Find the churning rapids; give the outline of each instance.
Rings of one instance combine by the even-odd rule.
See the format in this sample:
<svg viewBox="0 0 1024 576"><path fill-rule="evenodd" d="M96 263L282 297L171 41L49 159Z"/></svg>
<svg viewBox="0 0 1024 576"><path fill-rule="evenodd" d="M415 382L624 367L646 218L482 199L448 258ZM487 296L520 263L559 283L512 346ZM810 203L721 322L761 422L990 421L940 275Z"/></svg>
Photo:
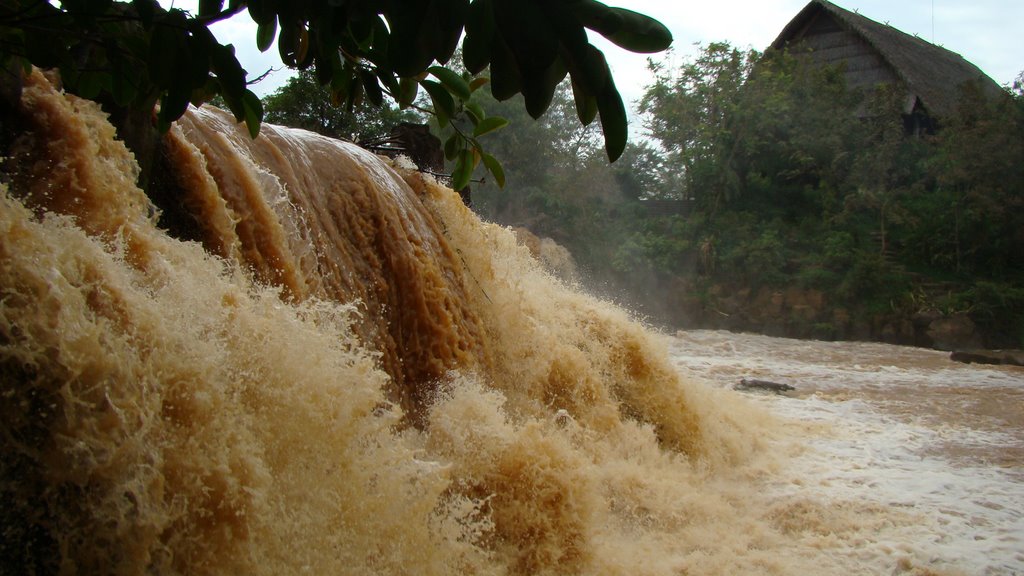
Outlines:
<svg viewBox="0 0 1024 576"><path fill-rule="evenodd" d="M507 229L479 221L452 192L408 168L310 133L267 126L255 142L219 110L192 110L168 135L163 149L184 206L175 235L161 229L149 200L135 185L139 169L96 105L63 94L35 72L24 88L22 127L4 163L8 178L0 197L0 564L2 574L1011 574L1024 571L1022 371L955 367L930 352L874 346L812 344L699 332L670 337L648 331L621 310L562 284L541 269ZM796 396L742 395L727 388L741 377L782 379L799 387Z"/></svg>

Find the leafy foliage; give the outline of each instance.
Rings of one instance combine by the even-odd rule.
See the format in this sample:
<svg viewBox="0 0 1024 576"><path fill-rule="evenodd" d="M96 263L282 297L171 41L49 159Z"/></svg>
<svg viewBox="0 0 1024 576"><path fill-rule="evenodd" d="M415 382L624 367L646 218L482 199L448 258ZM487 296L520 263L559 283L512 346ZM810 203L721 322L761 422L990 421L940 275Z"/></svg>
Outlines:
<svg viewBox="0 0 1024 576"><path fill-rule="evenodd" d="M246 86L246 76L231 47L219 44L207 26L247 11L258 27L255 40L260 50L268 50L276 39L282 62L291 67L314 70L318 83L328 87L333 101L351 110L364 101L380 106L388 95L404 109L412 104L420 86L429 94L440 125L445 126L480 85L435 63L447 64L462 39L466 65L471 76L491 66L491 91L500 101L522 92L529 115L537 118L545 112L561 79L571 76L579 120L587 125L600 113L609 158L618 158L626 144L626 114L603 54L587 41L586 29L594 30L627 50L652 53L667 48L673 39L665 26L646 16L591 0L544 2L532 0L366 0L297 2L277 0L201 0L198 15L175 9L166 10L155 0L61 0L56 4L38 0L1 0L0 11L0 66L13 59L25 66L60 67L67 89L88 98L109 97L120 106L147 109L160 100L159 126L164 129L182 114L190 102L200 104L219 94L239 121L245 121L254 138L264 115L260 101ZM487 167L497 166L495 158L484 156L474 137L458 133L459 181L482 159ZM501 122L487 119L473 114L474 132L495 129Z"/></svg>
<svg viewBox="0 0 1024 576"><path fill-rule="evenodd" d="M827 292L836 304L874 314L910 313L930 308L951 311L938 302L956 293L957 310L971 312L973 319L1009 344L1024 328L1024 312L1009 285L1022 282L1024 267L1024 189L1021 94L1011 92L1002 98L989 98L973 83L962 86L959 113L941 120L941 129L935 134L908 133L903 110L906 95L894 86L855 91L844 86L842 70L821 67L783 52L743 55L723 44L712 44L695 60L671 74L655 63L658 78L642 100L646 126L672 164L680 166L684 177L668 184L684 188L684 197L694 198L692 217L703 224L688 231L691 244L714 238L716 265L696 268L675 267L675 274L700 274L725 284L785 286L807 283ZM695 249L678 263L697 262Z"/></svg>
<svg viewBox="0 0 1024 576"><path fill-rule="evenodd" d="M386 136L392 127L401 122L422 122L421 116L411 109L399 110L386 101L377 107L365 101L350 109L332 105L329 89L317 82L312 71L304 70L291 78L286 84L264 99L265 120L273 123L305 129L331 137L357 141L364 141Z"/></svg>
<svg viewBox="0 0 1024 576"><path fill-rule="evenodd" d="M263 114L259 98L246 88L245 73L235 57L231 46L220 45L208 28L210 23L241 11L243 5L234 5L227 11L211 11L209 1L201 4L207 9L196 18L180 10L165 10L154 0L138 0L128 3L105 0L70 0L56 4L34 0L4 0L0 5L0 62L6 66L12 59L25 67L59 68L66 88L86 98L106 97L122 107L148 109L160 101L159 125L164 129L184 112L190 101L203 102L215 94L221 94L238 119L246 122L252 134L256 133Z"/></svg>
<svg viewBox="0 0 1024 576"><path fill-rule="evenodd" d="M678 184L703 205L718 204L728 190L724 185L730 177L731 166L727 163L736 132L730 124L741 93L740 89L757 56L754 52L743 53L725 43L713 43L703 50L694 62L685 64L676 71L666 70L663 65L652 62L650 66L656 77L656 83L649 88L640 102L640 112L645 115L645 129L657 141L678 172Z"/></svg>

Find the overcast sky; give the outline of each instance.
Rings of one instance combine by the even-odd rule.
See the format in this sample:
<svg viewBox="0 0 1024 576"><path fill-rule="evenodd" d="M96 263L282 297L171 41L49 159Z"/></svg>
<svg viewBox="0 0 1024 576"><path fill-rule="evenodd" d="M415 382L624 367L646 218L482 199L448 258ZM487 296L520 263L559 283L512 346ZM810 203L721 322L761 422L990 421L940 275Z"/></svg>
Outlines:
<svg viewBox="0 0 1024 576"><path fill-rule="evenodd" d="M979 67L1001 85L1009 85L1024 68L1024 3L1020 0L837 0L836 4L925 39L958 53ZM697 53L696 45L724 40L739 48L765 49L793 17L807 4L807 0L716 0L708 1L644 0L606 0L606 4L628 8L657 18L671 30L674 36L674 58L679 62ZM214 30L221 41L234 44L244 67L253 78L273 67L281 68L275 47L263 55L256 50L253 24L247 16L240 16L218 25ZM647 56L630 54L608 43L602 47L610 61L617 84L628 106L640 97L651 78L646 69ZM253 90L262 95L271 92L287 80L288 72L278 72ZM196 0L175 0L175 6L193 10Z"/></svg>
<svg viewBox="0 0 1024 576"><path fill-rule="evenodd" d="M958 53L981 69L1001 85L1011 84L1024 67L1024 3L1020 0L837 0L832 3L882 23L887 23L906 33L920 37ZM605 2L656 17L673 32L675 57L680 60L696 53L695 43L726 41L739 48L752 48L763 51L807 4L809 0L717 0L701 2L693 1L624 0ZM635 100L650 81L645 69L646 58L626 53L613 47L604 50L610 60L617 83L627 102Z"/></svg>

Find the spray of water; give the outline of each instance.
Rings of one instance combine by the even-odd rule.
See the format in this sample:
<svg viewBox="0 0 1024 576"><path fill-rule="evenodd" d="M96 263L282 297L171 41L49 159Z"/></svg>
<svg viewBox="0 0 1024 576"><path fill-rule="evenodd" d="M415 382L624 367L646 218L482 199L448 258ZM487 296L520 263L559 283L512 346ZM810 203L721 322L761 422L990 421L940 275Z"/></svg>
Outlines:
<svg viewBox="0 0 1024 576"><path fill-rule="evenodd" d="M0 197L0 465L4 563L30 573L195 574L788 574L857 572L858 558L834 553L843 537L859 537L878 522L906 522L904 515L801 499L780 501L764 490L796 450L791 439L809 428L781 424L734 393L681 377L669 358L667 342L631 320L624 311L567 288L542 269L508 230L479 221L453 193L421 175L312 134L270 127L253 143L220 113L192 112L168 139L167 149L201 242L181 241L157 227L148 198L133 185L137 168L96 105L60 93L37 72L25 84L25 130L11 149L9 186ZM794 547L790 536L810 523L822 538Z"/></svg>

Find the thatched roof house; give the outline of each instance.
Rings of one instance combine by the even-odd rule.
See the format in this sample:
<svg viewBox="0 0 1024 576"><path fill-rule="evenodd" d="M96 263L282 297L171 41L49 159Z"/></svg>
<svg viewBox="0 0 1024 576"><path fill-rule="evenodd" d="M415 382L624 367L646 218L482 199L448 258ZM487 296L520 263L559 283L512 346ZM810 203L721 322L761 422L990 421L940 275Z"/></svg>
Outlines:
<svg viewBox="0 0 1024 576"><path fill-rule="evenodd" d="M904 113L908 115L923 112L934 119L955 113L959 92L958 87L969 81L978 81L986 93L999 94L1003 89L978 68L958 54L901 31L886 24L881 24L855 12L851 12L825 0L812 0L784 29L771 45L772 49L806 50L815 60L828 65L844 64L847 84L853 88L873 87L879 84L899 83L907 89L907 96Z"/></svg>

